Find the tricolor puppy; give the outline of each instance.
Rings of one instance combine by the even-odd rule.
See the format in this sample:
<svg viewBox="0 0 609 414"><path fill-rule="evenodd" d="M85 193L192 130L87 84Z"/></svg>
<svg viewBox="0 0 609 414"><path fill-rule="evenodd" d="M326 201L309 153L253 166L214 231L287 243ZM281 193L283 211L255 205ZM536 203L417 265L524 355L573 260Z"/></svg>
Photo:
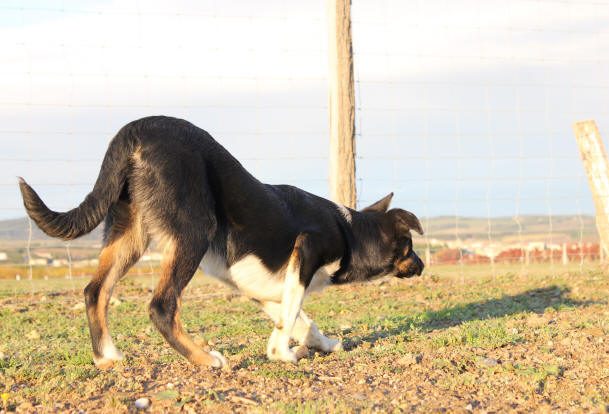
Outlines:
<svg viewBox="0 0 609 414"><path fill-rule="evenodd" d="M298 359L289 347L290 338L310 347L329 352L343 349L339 341L325 337L301 309L305 295L328 285L364 281L388 275L404 278L422 274L423 264L412 248L411 230L423 234L418 218L408 211L397 209L387 211L392 194L361 211L355 211L291 186L263 184L247 172L237 160L205 131L183 120L159 116L137 120L124 126L110 143L93 190L77 208L64 213L51 211L28 184L20 178L20 187L27 213L47 235L67 240L74 239L91 231L105 218L105 235L97 272L84 291L95 365L106 368L124 357L113 343L106 321L108 304L115 285L140 258L153 238L164 245L161 277L149 306L152 321L172 347L194 364L222 367L228 363L220 353L204 351L185 334L180 323L180 294L199 268L259 303L275 324L266 352L270 359L294 362Z"/></svg>

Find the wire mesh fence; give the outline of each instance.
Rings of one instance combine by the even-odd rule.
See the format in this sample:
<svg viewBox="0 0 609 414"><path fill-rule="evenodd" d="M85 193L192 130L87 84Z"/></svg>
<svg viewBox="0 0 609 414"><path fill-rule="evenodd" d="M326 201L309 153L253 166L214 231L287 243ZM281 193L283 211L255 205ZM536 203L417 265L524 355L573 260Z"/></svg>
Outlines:
<svg viewBox="0 0 609 414"><path fill-rule="evenodd" d="M394 204L419 215L427 234L414 241L428 265L488 265L491 273L503 265L515 265L524 272L533 263L547 263L555 273L574 266L581 271L602 258L594 225L594 207L570 124L581 119L596 119L605 138L609 61L602 53L609 45L609 3L598 1L378 1L353 0L352 10L356 100L356 133L358 206L364 206L394 191ZM292 184L327 198L328 194L327 52L325 2L242 1L117 2L27 1L0 4L0 86L0 139L4 146L0 159L0 210L1 228L0 269L3 278L16 280L7 291L44 289L32 281L65 279L64 289L77 289L95 269L100 233L68 244L46 239L25 219L14 176L25 176L54 210L67 210L77 205L92 187L108 142L123 124L145 115L162 114L185 118L209 132L263 182ZM159 258L154 246L132 272L154 284Z"/></svg>
<svg viewBox="0 0 609 414"><path fill-rule="evenodd" d="M595 234L592 202L573 133L572 122L595 117L604 133L608 61L598 53L608 41L606 26L609 3L571 1L407 2L353 2L354 52L358 105L358 179L360 200L372 200L381 192L396 191L396 203L409 206L424 217L428 261L460 263L530 263L538 260L552 265L601 259ZM452 226L438 227L437 216L449 216Z"/></svg>

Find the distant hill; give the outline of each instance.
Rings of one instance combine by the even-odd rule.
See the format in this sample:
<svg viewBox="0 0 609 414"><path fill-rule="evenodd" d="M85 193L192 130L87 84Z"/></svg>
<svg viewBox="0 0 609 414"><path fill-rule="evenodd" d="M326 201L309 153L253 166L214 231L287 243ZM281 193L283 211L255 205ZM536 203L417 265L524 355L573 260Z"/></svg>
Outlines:
<svg viewBox="0 0 609 414"><path fill-rule="evenodd" d="M598 237L595 225L595 218L590 216L572 216L552 216L550 225L550 218L546 216L522 216L516 221L513 217L486 218L471 218L459 217L456 222L455 216L437 217L421 220L428 239L449 240L454 240L458 237L462 240L474 239L483 240L488 240L490 222L490 236L495 241L500 241L505 243L518 242L521 238L525 241L550 241L550 228L552 234L551 238L555 243L580 241L580 236L587 242L596 242ZM29 226L27 218L0 221L0 244L14 243L28 240ZM95 230L72 243L86 245L99 244L102 239L102 225ZM32 222L32 240L38 244L48 242L53 240L40 231Z"/></svg>
<svg viewBox="0 0 609 414"><path fill-rule="evenodd" d="M8 242L12 242L27 241L29 237L29 224L28 219L26 217L18 219L2 220L0 222L0 244ZM82 244L99 244L102 239L102 233L103 225L101 225L90 233L71 243ZM32 221L32 241L39 242L56 242L56 239L51 238L45 234Z"/></svg>
<svg viewBox="0 0 609 414"><path fill-rule="evenodd" d="M567 242L576 242L582 239L586 242L598 242L598 236L594 217L570 215L560 216L532 216L523 216L516 219L512 217L484 218L471 218L459 217L457 221L454 216L429 218L428 222L425 218L421 220L428 239L433 238L441 240L455 240L458 236L461 240L474 239L493 240L506 243L517 242L521 239L525 241L552 241L556 243Z"/></svg>

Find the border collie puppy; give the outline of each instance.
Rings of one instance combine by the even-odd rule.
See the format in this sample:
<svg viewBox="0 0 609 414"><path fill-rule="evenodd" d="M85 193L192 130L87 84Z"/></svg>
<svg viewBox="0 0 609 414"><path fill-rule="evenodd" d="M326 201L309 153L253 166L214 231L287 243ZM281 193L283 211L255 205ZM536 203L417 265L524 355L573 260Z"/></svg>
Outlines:
<svg viewBox="0 0 609 414"><path fill-rule="evenodd" d="M329 352L343 349L340 341L325 337L300 307L307 294L330 285L365 281L389 275L403 278L422 274L424 265L412 248L411 230L424 233L416 215L401 209L388 209L393 193L361 211L352 210L292 186L264 184L248 173L234 157L205 131L184 120L155 115L125 125L110 142L93 189L78 207L63 213L51 211L28 184L20 177L20 188L27 213L47 235L65 240L75 239L91 231L105 218L105 234L97 272L84 291L95 365L103 369L124 358L113 342L107 324L107 308L115 285L138 260L154 238L163 246L162 273L149 307L150 318L170 345L193 364L217 367L227 366L227 361L219 352L205 352L187 336L180 323L180 295L198 268L259 303L275 324L266 352L270 359L295 362L298 358L288 344L291 338L306 346Z"/></svg>

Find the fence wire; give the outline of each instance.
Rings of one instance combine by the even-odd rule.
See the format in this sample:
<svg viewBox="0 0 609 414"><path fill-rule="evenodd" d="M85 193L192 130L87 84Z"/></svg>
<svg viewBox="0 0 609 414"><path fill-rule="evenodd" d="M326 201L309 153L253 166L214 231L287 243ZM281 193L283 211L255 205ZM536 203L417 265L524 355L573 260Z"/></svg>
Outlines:
<svg viewBox="0 0 609 414"><path fill-rule="evenodd" d="M575 265L582 272L601 258L594 226L594 207L570 124L583 119L596 119L603 136L607 136L609 61L602 53L609 45L609 2L539 0L441 1L353 0L352 20L356 99L356 130L358 206L365 206L393 191L395 205L419 215L427 234L414 240L428 266L456 265L465 273L467 265L487 265L494 276L508 263L525 274L533 263L545 263L555 275ZM6 225L0 238L0 269L2 278L28 280L30 294L46 289L33 280L63 278L69 282L62 287L73 290L95 270L95 252L100 246L99 234L67 245L44 237L24 216L14 176L24 176L53 210L67 210L77 205L93 186L109 139L126 123L142 116L165 114L184 118L207 130L263 182L292 184L328 198L328 139L326 1L306 2L265 1L89 2L25 0L0 6L0 87L0 141L5 149L0 156L0 218ZM158 252L153 245L131 274L148 279L151 290L158 272Z"/></svg>
<svg viewBox="0 0 609 414"><path fill-rule="evenodd" d="M564 270L559 264L578 262L598 260L601 254L593 225L594 209L571 124L581 119L596 119L604 133L608 61L599 52L609 41L606 25L609 3L571 1L425 1L403 2L386 0L378 2L353 2L354 60L356 64L357 135L359 199L365 204L395 190L395 203L422 214L427 233L420 243L427 249L428 264L453 263L459 265L488 262L494 275L497 263L520 263L522 273L533 261L545 261L553 274ZM452 236L437 225L439 216L452 220ZM576 222L565 223L565 216L576 217ZM535 217L544 221L540 226L530 221ZM501 218L512 222L510 227Z"/></svg>

